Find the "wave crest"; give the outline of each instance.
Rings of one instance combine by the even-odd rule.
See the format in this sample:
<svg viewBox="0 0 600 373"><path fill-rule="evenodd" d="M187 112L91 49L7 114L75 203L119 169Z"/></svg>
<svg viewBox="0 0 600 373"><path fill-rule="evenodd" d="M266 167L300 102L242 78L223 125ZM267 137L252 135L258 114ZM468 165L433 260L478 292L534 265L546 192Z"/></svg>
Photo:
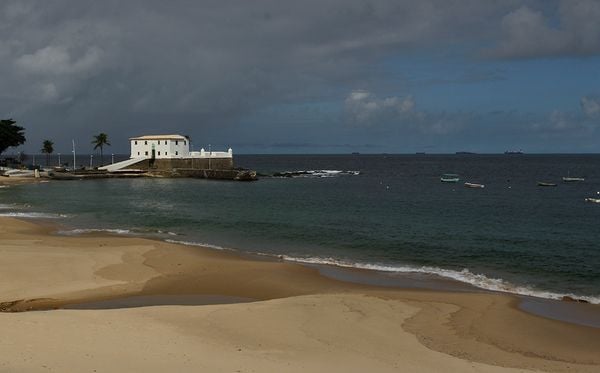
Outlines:
<svg viewBox="0 0 600 373"><path fill-rule="evenodd" d="M359 263L338 260L331 258L302 258L286 256L284 254L283 259L289 261L308 264L313 264L330 265L340 267L362 269L385 272L408 273L418 273L434 275L468 284L481 289L549 299L555 299L559 300L566 296L587 301L594 304L600 304L600 296L588 296L569 293L560 293L538 289L528 286L516 285L502 279L489 277L483 274L474 273L466 268L460 271L428 266L388 265L379 264Z"/></svg>

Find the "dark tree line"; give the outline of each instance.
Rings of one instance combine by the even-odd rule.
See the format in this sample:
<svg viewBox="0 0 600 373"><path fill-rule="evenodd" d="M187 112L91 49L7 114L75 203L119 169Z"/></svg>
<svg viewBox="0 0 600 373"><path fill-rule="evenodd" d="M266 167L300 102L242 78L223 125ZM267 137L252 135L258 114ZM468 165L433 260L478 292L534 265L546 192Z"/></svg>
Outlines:
<svg viewBox="0 0 600 373"><path fill-rule="evenodd" d="M24 134L24 128L15 124L17 123L12 119L4 119L0 121L0 154L2 154L7 148L22 145L26 140Z"/></svg>
<svg viewBox="0 0 600 373"><path fill-rule="evenodd" d="M10 147L15 147L24 144L26 140L24 133L25 129L22 127L17 125L13 119L2 119L0 122L0 155L7 149ZM103 150L104 146L109 146L111 145L108 140L108 135L104 133L99 134L94 136L92 143L94 146L94 150L100 148L101 158L101 162L103 165ZM54 152L53 142L49 140L44 140L41 151L42 153L46 154L46 164L49 164L48 156Z"/></svg>

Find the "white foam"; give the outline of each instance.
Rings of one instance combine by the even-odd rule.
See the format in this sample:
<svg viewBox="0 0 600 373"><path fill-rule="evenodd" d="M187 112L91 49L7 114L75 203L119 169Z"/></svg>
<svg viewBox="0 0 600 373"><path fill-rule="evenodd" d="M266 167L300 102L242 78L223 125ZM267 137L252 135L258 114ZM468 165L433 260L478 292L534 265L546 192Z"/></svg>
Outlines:
<svg viewBox="0 0 600 373"><path fill-rule="evenodd" d="M559 300L565 296L585 300L593 304L600 304L600 295L588 296L571 293L560 293L537 289L533 287L516 285L502 279L489 277L483 274L473 273L466 268L460 271L428 266L391 265L364 263L347 261L331 258L323 258L311 257L305 258L281 255L262 253L253 253L253 254L265 256L274 257L288 261L307 264L327 265L348 268L353 268L384 272L399 273L418 273L434 275L468 284L481 289L549 299L555 299ZM220 250L229 250L236 251L235 249L204 243L166 239L166 242L191 246L205 247Z"/></svg>
<svg viewBox="0 0 600 373"><path fill-rule="evenodd" d="M577 299L582 299L594 304L600 304L600 296L587 296L570 293L560 293L537 289L532 287L515 285L502 279L492 278L485 276L487 275L472 273L466 268L461 271L452 270L428 266L396 266L362 263L356 263L341 261L331 258L304 258L290 257L284 255L282 259L290 261L309 264L318 264L331 265L341 267L365 269L370 270L386 272L409 273L418 273L431 274L469 284L478 288L489 290L550 299L560 299L567 296Z"/></svg>
<svg viewBox="0 0 600 373"><path fill-rule="evenodd" d="M323 177L333 177L343 175L359 175L361 171L353 171L333 170L310 170L306 172L312 176Z"/></svg>
<svg viewBox="0 0 600 373"><path fill-rule="evenodd" d="M236 249L228 248L212 244L195 242L190 241L186 241L169 239L165 239L165 242L184 245L189 246L204 247L219 250L226 250L233 251Z"/></svg>
<svg viewBox="0 0 600 373"><path fill-rule="evenodd" d="M301 177L310 178L312 177L317 178L322 178L342 176L353 176L360 175L360 171L352 170L346 170L348 171L340 170L297 170L295 171L287 171L279 173L281 177Z"/></svg>
<svg viewBox="0 0 600 373"><path fill-rule="evenodd" d="M73 229L71 230L65 230L59 231L56 233L63 235L77 235L91 233L98 233L96 232L124 235L132 234L131 230L125 229Z"/></svg>
<svg viewBox="0 0 600 373"><path fill-rule="evenodd" d="M67 216L68 215L60 214L41 213L37 212L7 212L5 213L0 213L0 217L6 217L29 218L40 218L47 219L66 218Z"/></svg>

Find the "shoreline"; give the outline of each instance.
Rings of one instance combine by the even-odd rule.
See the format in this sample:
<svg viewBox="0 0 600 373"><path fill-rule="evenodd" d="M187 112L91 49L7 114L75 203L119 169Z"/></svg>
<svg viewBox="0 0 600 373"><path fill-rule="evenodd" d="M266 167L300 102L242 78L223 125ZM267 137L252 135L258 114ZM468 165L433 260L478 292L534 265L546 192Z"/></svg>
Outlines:
<svg viewBox="0 0 600 373"><path fill-rule="evenodd" d="M267 252L249 251L238 248L227 247L206 243L177 240L178 234L159 230L155 231L138 231L127 228L75 228L61 225L54 221L50 224L55 224L64 229L56 229L56 235L69 237L103 235L118 237L125 237L142 238L195 248L199 248L234 253L239 256L259 260L284 261L310 267L325 269L324 273L347 270L354 273L362 272L398 278L387 281L374 281L379 286L390 286L439 290L451 290L498 293L512 295L518 297L540 299L549 301L578 303L600 305L600 297L596 295L586 295L531 288L525 286L513 284L501 278L495 278L471 272L467 269L462 271L433 267L402 265L371 264L367 263L338 261L334 259L308 258L279 255ZM342 279L344 281L363 283L370 283L374 280L363 277L364 280ZM19 219L36 219L39 217L27 216L12 216ZM384 283L398 283L395 285L384 285ZM46 219L42 215L37 222Z"/></svg>
<svg viewBox="0 0 600 373"><path fill-rule="evenodd" d="M434 263L427 265L379 262L368 259L364 260L345 260L338 258L321 257L316 254L312 256L298 255L294 256L280 255L284 260L310 266L317 265L333 266L337 268L366 269L365 270L394 274L393 275L414 277L421 281L425 277L428 282L455 281L468 288L472 287L493 292L502 292L529 297L538 297L544 299L579 301L595 304L600 304L600 294L591 290L589 286L576 293L568 290L566 286L548 286L543 282L535 282L524 273L511 278L510 268L505 272L496 273L486 270L472 271L467 262L464 266L437 267ZM9 205L4 206L0 204L0 216L38 219L42 221L48 218L64 225L63 234L68 235L93 234L102 234L106 232L125 236L144 237L197 247L210 247L216 249L231 250L239 253L278 258L277 254L269 253L270 250L262 251L256 245L250 251L242 244L238 247L219 244L215 245L201 240L196 242L193 235L186 239L186 232L182 235L166 231L147 229L128 228L127 223L114 225L109 224L108 230L105 224L98 222L89 222L83 225L71 222L74 226L69 226L68 216L47 208L47 213L33 212L16 205L12 210ZM286 252L285 249L277 249L276 252ZM99 224L97 229L89 229L90 226L95 227Z"/></svg>
<svg viewBox="0 0 600 373"><path fill-rule="evenodd" d="M14 219L33 223L44 229L44 233L55 237L120 238L130 238L154 241L211 252L223 253L243 260L275 262L284 262L317 270L320 276L346 283L369 287L408 290L439 291L496 294L513 297L519 301L514 307L524 312L537 316L582 326L600 328L600 304L584 301L579 301L590 297L569 294L570 300L566 301L562 299L545 297L528 293L518 293L506 290L499 290L480 287L465 281L431 272L395 272L375 269L341 265L334 263L314 262L291 259L280 255L256 252L244 251L240 249L222 247L209 244L192 243L169 238L156 237L148 233L135 233L128 229L111 229L75 228L65 225L54 219L15 216ZM168 234L172 232L162 232Z"/></svg>
<svg viewBox="0 0 600 373"><path fill-rule="evenodd" d="M9 310L56 308L71 304L135 296L176 296L193 295L250 298L256 302L206 305L163 305L135 308L80 310L56 310L40 312L0 313L0 324L7 340L0 343L5 354L0 360L0 367L24 368L13 359L22 351L19 346L32 338L26 332L33 322L45 322L50 331L37 331L34 344L40 349L53 350L46 345L56 327L66 334L60 345L76 346L84 332L96 336L85 345L118 354L106 338L157 338L154 334L146 336L142 330L117 328L125 321L143 329L150 325L177 341L186 343L176 345L184 351L190 346L213 348L214 361L205 353L200 360L193 359L193 366L220 368L239 361L231 356L242 356L243 363L260 371L278 371L291 362L298 372L310 365L317 370L343 371L345 367L368 367L380 371L395 371L400 365L423 371L433 371L445 368L452 371L497 371L500 367L552 371L596 371L600 365L600 329L577 325L533 315L520 310L517 296L487 292L465 292L419 289L402 289L346 282L324 276L318 269L283 261L251 259L235 253L178 245L151 239L101 235L53 236L51 227L17 219L0 218L0 253L7 268L0 276L0 303ZM66 356L49 354L45 358L58 368ZM156 340L146 346L162 357L160 341ZM331 353L324 355L322 341L326 341ZM345 359L346 363L332 362L331 356ZM102 324L104 329L97 329L91 318ZM181 361L167 360L182 368ZM75 361L86 367L85 359ZM291 355L303 357L299 360L290 359ZM138 367L144 366L142 361L135 360ZM131 348L115 343L126 350ZM412 351L415 355L400 352Z"/></svg>

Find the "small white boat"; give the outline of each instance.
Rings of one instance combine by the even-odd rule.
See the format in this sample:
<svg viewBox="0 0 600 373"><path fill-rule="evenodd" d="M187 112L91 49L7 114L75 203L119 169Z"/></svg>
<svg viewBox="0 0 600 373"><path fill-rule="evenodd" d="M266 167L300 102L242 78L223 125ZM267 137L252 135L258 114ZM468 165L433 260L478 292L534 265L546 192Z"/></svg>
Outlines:
<svg viewBox="0 0 600 373"><path fill-rule="evenodd" d="M466 182L464 184L465 187L472 188L484 188L485 186L486 185L476 183L472 183Z"/></svg>
<svg viewBox="0 0 600 373"><path fill-rule="evenodd" d="M585 178L577 177L564 177L562 178L563 182L581 182L585 181Z"/></svg>
<svg viewBox="0 0 600 373"><path fill-rule="evenodd" d="M456 174L445 174L441 176L440 179L441 182L456 183L460 180L459 176Z"/></svg>
<svg viewBox="0 0 600 373"><path fill-rule="evenodd" d="M4 172L4 176L13 177L34 177L36 173L32 170L26 170L12 169Z"/></svg>
<svg viewBox="0 0 600 373"><path fill-rule="evenodd" d="M585 198L585 201L588 202L596 203L600 203L600 198Z"/></svg>

